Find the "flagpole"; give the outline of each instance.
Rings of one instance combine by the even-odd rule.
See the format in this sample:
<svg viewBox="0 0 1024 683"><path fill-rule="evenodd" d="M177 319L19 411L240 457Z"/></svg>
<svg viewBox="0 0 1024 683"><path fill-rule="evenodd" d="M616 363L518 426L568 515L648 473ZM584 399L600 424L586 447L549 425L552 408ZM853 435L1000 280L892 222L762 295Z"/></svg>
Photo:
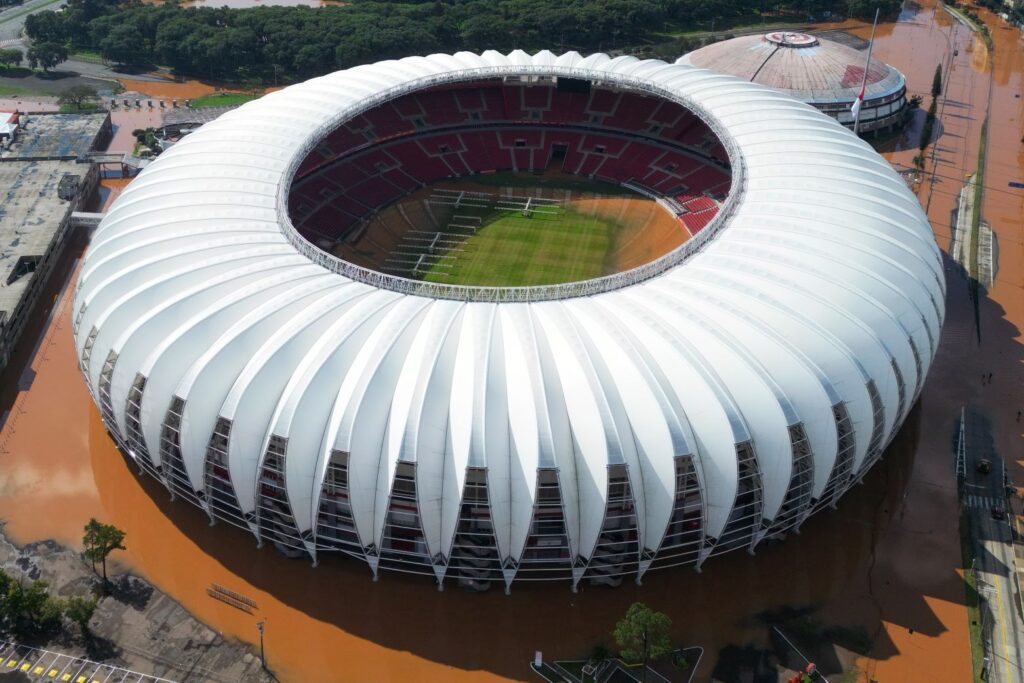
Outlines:
<svg viewBox="0 0 1024 683"><path fill-rule="evenodd" d="M875 34L880 8L876 8L876 12L872 28L871 37L869 43L860 93L858 96L858 103L856 107L853 131L855 135L858 133L860 113L863 103L870 62Z"/></svg>

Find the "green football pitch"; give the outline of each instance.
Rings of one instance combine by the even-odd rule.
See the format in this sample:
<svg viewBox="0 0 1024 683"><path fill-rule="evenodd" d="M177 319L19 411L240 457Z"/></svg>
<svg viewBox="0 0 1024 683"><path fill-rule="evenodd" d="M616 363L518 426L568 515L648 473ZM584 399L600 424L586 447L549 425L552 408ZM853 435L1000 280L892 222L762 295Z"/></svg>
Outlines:
<svg viewBox="0 0 1024 683"><path fill-rule="evenodd" d="M617 234L623 228L615 222L595 216L581 214L570 207L560 206L548 212L489 211L480 216L482 226L446 254L449 258L440 260L421 276L423 280L453 284L469 284L481 286L533 286L590 279L606 274ZM460 216L473 215L472 209L459 208Z"/></svg>
<svg viewBox="0 0 1024 683"><path fill-rule="evenodd" d="M549 285L593 279L638 266L675 248L689 237L672 214L650 199L621 186L555 173L521 175L509 172L440 181L415 192L377 214L357 239L342 244L338 255L359 265L397 276L445 284L498 287Z"/></svg>

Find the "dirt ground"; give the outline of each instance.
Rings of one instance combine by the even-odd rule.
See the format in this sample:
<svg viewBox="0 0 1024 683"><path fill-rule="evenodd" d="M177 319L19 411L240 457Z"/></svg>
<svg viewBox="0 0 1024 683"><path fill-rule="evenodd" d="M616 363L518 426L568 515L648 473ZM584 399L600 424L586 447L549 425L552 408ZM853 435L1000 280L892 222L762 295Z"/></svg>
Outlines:
<svg viewBox="0 0 1024 683"><path fill-rule="evenodd" d="M594 216L612 221L621 226L629 226L628 230L619 230L607 260L606 274L616 273L633 268L660 257L687 241L690 237L670 213L652 200L642 196L630 194L605 195L601 193L601 185L595 185L595 193L573 190L568 202L569 206L581 214ZM443 181L437 185L453 189L464 188L468 189L518 195L555 196L559 192L544 189L543 182L547 179L557 182L561 180L575 184L581 183L581 178L556 171L546 171L538 180L537 188L524 189L518 188L495 188L493 183L478 184L469 179L458 181Z"/></svg>
<svg viewBox="0 0 1024 683"><path fill-rule="evenodd" d="M54 641L31 643L49 650L102 661L109 664L174 680L186 680L191 676L210 681L269 682L272 678L262 671L258 655L246 644L224 638L197 620L182 606L137 577L122 573L102 592L98 577L78 553L51 541L40 541L18 549L0 534L0 564L9 574L27 580L45 580L50 591L62 596L94 594L100 596L96 611L90 623L92 635L88 644L69 633L62 634Z"/></svg>
<svg viewBox="0 0 1024 683"><path fill-rule="evenodd" d="M380 212L354 243L342 242L335 246L335 253L345 259L369 268L381 268L384 260L403 239L406 232L406 216L422 217L422 221L432 221L423 208L437 188L459 191L479 192L507 196L530 196L557 199L579 215L596 217L622 227L615 230L613 243L609 245L601 275L622 272L656 259L684 243L691 237L671 214L654 201L642 196L624 193L603 195L601 185L593 185L593 192L587 192L588 180L551 171L541 176L527 176L528 180L537 180L536 186L502 186L492 177L485 183L473 178L450 179L437 182L404 198ZM561 181L571 183L571 190L543 183Z"/></svg>
<svg viewBox="0 0 1024 683"><path fill-rule="evenodd" d="M617 197L613 198L575 199L569 203L580 213L590 213L615 221L621 225L630 226L629 231L620 231L611 254L612 272L623 272L659 258L689 240L690 236L670 213L652 200L641 197Z"/></svg>

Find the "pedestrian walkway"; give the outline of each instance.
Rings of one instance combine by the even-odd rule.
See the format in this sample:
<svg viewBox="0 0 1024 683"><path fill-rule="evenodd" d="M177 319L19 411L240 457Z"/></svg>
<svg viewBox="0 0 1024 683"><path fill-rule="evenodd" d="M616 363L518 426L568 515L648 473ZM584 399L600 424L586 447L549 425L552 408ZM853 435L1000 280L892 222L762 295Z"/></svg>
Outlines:
<svg viewBox="0 0 1024 683"><path fill-rule="evenodd" d="M135 672L119 667L87 660L82 658L21 645L6 641L0 641L0 676L7 673L18 672L32 679L43 681L58 681L62 683L174 683L168 679Z"/></svg>
<svg viewBox="0 0 1024 683"><path fill-rule="evenodd" d="M982 221L979 226L978 255L978 269L977 278L980 284L986 288L991 288L994 282L998 267L998 252L995 235L988 222Z"/></svg>
<svg viewBox="0 0 1024 683"><path fill-rule="evenodd" d="M965 502L968 507L982 509L989 509L996 506L1003 506L1006 501L995 496L977 495L970 494L972 495L965 495Z"/></svg>
<svg viewBox="0 0 1024 683"><path fill-rule="evenodd" d="M950 254L955 262L959 264L972 276L976 276L977 265L971 238L972 220L974 203L977 199L977 174L970 176L967 183L963 186L959 193L959 199L957 203L950 250Z"/></svg>

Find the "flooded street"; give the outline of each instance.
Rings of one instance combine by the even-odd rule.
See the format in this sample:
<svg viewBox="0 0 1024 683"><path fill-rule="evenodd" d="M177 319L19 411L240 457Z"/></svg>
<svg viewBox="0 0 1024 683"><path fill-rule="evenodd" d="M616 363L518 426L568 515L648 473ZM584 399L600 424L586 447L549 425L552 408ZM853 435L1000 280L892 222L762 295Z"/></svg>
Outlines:
<svg viewBox="0 0 1024 683"><path fill-rule="evenodd" d="M990 13L979 11L992 28L996 56L990 60L978 36L927 1L903 14L900 23L879 26L874 56L904 71L910 94L928 95L936 64L946 64L955 48L940 110L935 161L929 159L916 192L927 210L941 248L949 249L951 215L965 176L975 171L986 105L990 118L983 214L997 236L999 264L994 286L974 305L967 280L949 263L946 327L922 397L882 462L832 510L811 518L796 536L759 548L755 559L742 552L711 559L701 574L684 567L648 573L641 588L629 583L617 589L586 587L574 595L563 585L517 586L512 593L467 594L453 587L439 593L428 580L385 573L374 583L364 565L324 556L315 570L307 560L288 560L237 528L209 525L207 517L187 503L172 503L164 486L134 471L112 445L76 367L71 331L70 308L74 274L51 288L52 317L39 325L38 344L10 365L21 374L4 378L2 410L8 410L0 434L0 514L6 535L19 544L48 538L79 548L83 525L93 516L127 531L127 551L113 554L119 569L141 574L217 631L256 645L258 621L265 620L267 661L281 681L330 680L484 681L532 679L528 663L539 648L548 659L583 655L603 641L632 601L641 600L672 617L674 641L707 649L696 680L708 680L720 649L730 644L768 646L767 630L751 615L788 606L818 608L824 622L863 629L874 641L869 657L858 659L858 681L965 681L971 676L958 527L958 503L951 445L962 404L979 405L990 417L997 449L1017 466L1011 478L1024 483L1024 445L1017 415L1024 376L1020 326L1024 323L1024 191L1008 188L1009 180L1024 181L1024 42ZM131 150L133 129L155 124L145 105L142 111L114 112L114 150ZM126 88L161 97L194 97L214 90L204 83L166 84L124 81ZM884 145L886 157L898 168L909 168L917 151L916 127ZM253 600L258 607L250 615L211 598L206 591L214 582ZM103 180L103 201L109 203L128 181ZM981 387L980 373L994 372L992 385ZM866 39L871 26L851 29Z"/></svg>
<svg viewBox="0 0 1024 683"><path fill-rule="evenodd" d="M175 98L179 100L196 98L213 93L219 89L216 85L193 79L180 81L168 80L164 82L123 78L118 80L126 91L144 93L154 98L165 99L167 106L171 106L170 100Z"/></svg>
<svg viewBox="0 0 1024 683"><path fill-rule="evenodd" d="M59 303L41 351L34 359L32 390L20 392L14 409L19 417L4 429L3 456L16 477L4 485L0 517L7 520L6 534L19 542L48 537L77 547L85 520L94 515L126 530L128 552L117 554L117 564L146 577L218 631L255 643L257 620L267 620L267 659L282 681L303 680L330 670L335 680L462 680L527 679L533 650L558 644L561 652L585 652L603 640L631 602L640 599L659 606L674 618L677 640L702 643L712 654L729 642L763 642L765 635L747 615L783 605L830 605L839 624L864 624L870 633L881 629L869 582L879 543L908 544L898 528L906 523L905 497L916 489L910 474L917 467L918 417L911 417L887 459L834 511L809 520L800 535L759 550L756 561L739 552L711 561L701 575L688 568L651 573L641 589L629 583L617 590L588 588L575 596L563 586L525 586L506 597L498 589L484 595L436 591L428 580L386 574L375 584L365 568L355 563L325 558L315 570L304 560L287 560L268 547L257 551L253 537L223 524L211 528L205 515L190 506L171 503L165 489L151 479L140 479L113 447L77 373L71 339L67 297ZM943 593L945 583L959 589L951 570L922 594L918 575L894 586L907 608L899 628L911 628L925 636L942 637L948 604L954 606L961 595ZM205 591L213 582L253 599L259 607L252 616L210 598ZM928 539L905 552L936 552ZM882 651L896 654L881 632ZM463 647L467 643L492 643L493 648Z"/></svg>
<svg viewBox="0 0 1024 683"><path fill-rule="evenodd" d="M918 197L926 208L940 247L949 249L953 232L951 223L965 178L977 171L980 137L987 110L989 118L986 170L982 219L991 223L997 241L998 269L994 286L987 293L982 286L976 312L969 281L958 266L947 261L947 317L940 350L921 401L925 410L933 401L946 405L928 430L934 434L934 448L924 443L914 477L926 486L938 485L945 503L938 512L953 531L957 524L956 498L947 496L950 479L950 440L961 405L976 406L991 419L997 452L1016 466L1009 474L1012 481L1023 482L1021 426L1015 415L1022 403L1021 326L1023 319L1021 229L1024 222L1024 191L1008 189L1007 182L1024 178L1024 155L1021 142L1024 124L1024 46L1019 33L985 10L977 10L991 29L996 53L992 60L980 36L930 3L922 3L907 22L880 28L874 55L904 70L910 93L924 96L922 110L928 107L934 65L942 63L945 83L938 111L937 140L927 153L922 182L916 186ZM898 651L916 654L865 663L870 673L879 680L919 680L918 656L950 666L966 663L966 642L951 650L899 628L888 628L889 634ZM924 111L920 111L916 124L883 154L898 168L911 167ZM934 556L915 566L910 556L904 571L925 572L937 569ZM967 619L960 604L948 614L961 622L943 620L949 628L956 629ZM981 387L981 373L993 372L992 385ZM925 511L908 499L908 510L915 514ZM867 39L870 29L863 27L852 32ZM921 454L932 452L944 457L922 459ZM962 677L949 676L943 680L967 680L968 672ZM947 542L957 543L951 531Z"/></svg>

